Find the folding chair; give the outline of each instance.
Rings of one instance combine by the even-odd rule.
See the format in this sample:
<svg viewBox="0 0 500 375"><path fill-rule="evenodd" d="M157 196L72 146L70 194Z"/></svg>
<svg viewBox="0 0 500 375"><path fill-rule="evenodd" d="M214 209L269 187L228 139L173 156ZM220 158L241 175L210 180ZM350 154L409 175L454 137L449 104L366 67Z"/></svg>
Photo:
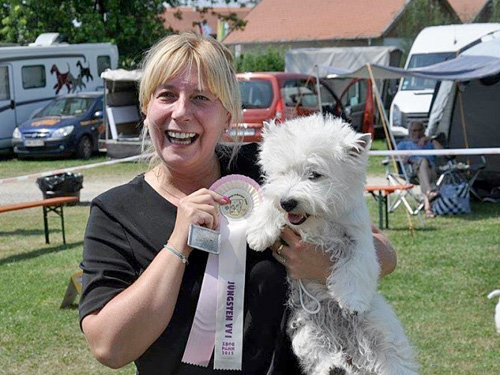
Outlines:
<svg viewBox="0 0 500 375"><path fill-rule="evenodd" d="M407 189L405 190L397 190L392 196L388 197L388 211L393 212L402 204L411 215L418 215L424 206L423 199L416 194L412 189ZM382 163L385 165L386 171L386 178L389 185L393 186L411 184L418 185L418 181L417 181L406 174L403 168L401 158L395 158L394 163L390 158L386 158ZM392 172L391 168L396 162L396 171Z"/></svg>
<svg viewBox="0 0 500 375"><path fill-rule="evenodd" d="M442 183L444 178L447 173L452 173L457 180L467 183L471 195L472 195L481 202L482 198L479 193L475 190L473 186L481 172L486 166L486 158L481 154L478 159L469 157L467 161L469 163L459 162L454 158L449 159L445 165L439 167L440 175L436 184L439 187Z"/></svg>

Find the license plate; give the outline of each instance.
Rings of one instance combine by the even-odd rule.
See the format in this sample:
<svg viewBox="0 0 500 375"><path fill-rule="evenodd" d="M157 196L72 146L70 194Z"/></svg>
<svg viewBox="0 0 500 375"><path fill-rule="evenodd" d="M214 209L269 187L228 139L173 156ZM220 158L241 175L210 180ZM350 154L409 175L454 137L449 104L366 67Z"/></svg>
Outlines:
<svg viewBox="0 0 500 375"><path fill-rule="evenodd" d="M238 128L238 131L236 135L236 129L231 129L229 130L229 134L234 137L235 136L254 136L255 134L255 129L253 128Z"/></svg>
<svg viewBox="0 0 500 375"><path fill-rule="evenodd" d="M44 141L42 140L25 140L24 143L25 146L28 147L40 147L44 146Z"/></svg>

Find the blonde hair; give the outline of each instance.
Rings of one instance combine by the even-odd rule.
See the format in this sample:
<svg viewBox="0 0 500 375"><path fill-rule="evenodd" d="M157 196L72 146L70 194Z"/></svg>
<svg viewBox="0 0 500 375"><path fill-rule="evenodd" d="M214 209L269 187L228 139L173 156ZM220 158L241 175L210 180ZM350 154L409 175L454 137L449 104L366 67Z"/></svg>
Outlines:
<svg viewBox="0 0 500 375"><path fill-rule="evenodd" d="M230 115L229 124L238 123L241 117L241 98L238 82L236 78L233 57L230 51L223 45L211 37L207 37L192 33L184 33L177 35L170 35L158 41L146 54L142 64L143 75L139 86L139 100L141 111L146 114L148 106L157 87L178 75L186 69L196 68L198 75L198 80L201 90L206 86L210 92L216 96ZM143 151L147 132L147 126L143 127ZM149 148L148 152L153 151Z"/></svg>

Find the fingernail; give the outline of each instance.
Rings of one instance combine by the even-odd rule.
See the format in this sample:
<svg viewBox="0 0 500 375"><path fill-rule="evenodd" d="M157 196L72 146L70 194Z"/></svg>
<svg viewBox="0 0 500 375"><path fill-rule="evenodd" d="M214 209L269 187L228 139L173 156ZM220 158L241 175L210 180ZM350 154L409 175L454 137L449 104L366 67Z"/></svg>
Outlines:
<svg viewBox="0 0 500 375"><path fill-rule="evenodd" d="M231 199L230 198L226 196L222 196L222 200L226 202L227 204L231 203Z"/></svg>

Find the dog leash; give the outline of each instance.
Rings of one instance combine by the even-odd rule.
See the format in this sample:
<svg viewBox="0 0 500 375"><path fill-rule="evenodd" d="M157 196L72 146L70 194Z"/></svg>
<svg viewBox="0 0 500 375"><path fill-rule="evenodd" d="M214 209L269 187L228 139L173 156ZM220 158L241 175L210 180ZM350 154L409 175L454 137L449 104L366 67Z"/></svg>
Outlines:
<svg viewBox="0 0 500 375"><path fill-rule="evenodd" d="M303 281L299 279L299 285L300 283L299 292L300 300L302 308L308 313L311 314L315 314L319 312L321 308L320 302L311 294L309 293L305 287L302 282ZM315 302L316 306L317 307L313 310L309 310L305 305L303 297L303 293L304 293Z"/></svg>

